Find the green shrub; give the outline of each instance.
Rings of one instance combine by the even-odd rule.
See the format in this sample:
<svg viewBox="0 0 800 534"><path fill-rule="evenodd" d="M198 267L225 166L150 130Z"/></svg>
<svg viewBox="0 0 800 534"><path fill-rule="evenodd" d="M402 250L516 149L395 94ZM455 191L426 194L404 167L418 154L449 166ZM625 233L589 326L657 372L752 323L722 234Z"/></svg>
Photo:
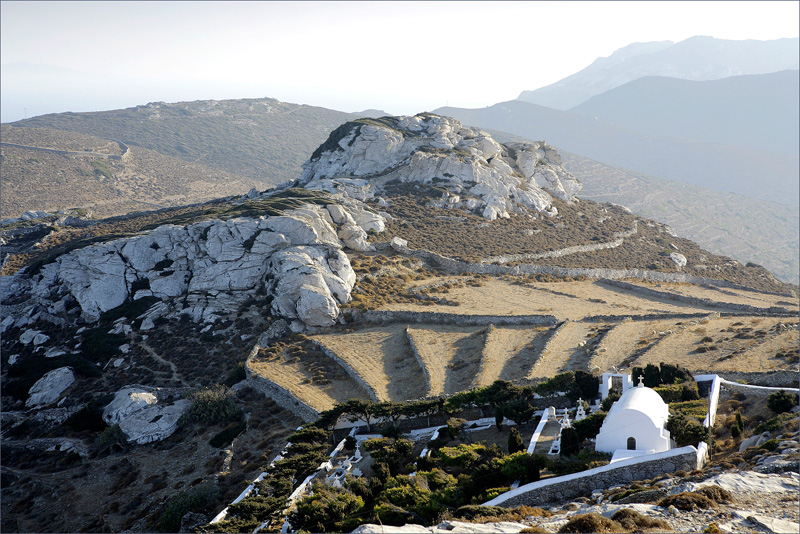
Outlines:
<svg viewBox="0 0 800 534"><path fill-rule="evenodd" d="M776 439L770 439L762 444L760 447L769 451L775 451L779 445L779 441Z"/></svg>
<svg viewBox="0 0 800 534"><path fill-rule="evenodd" d="M781 413L776 417L760 423L754 430L755 435L765 432L774 432L782 429L785 423L788 421L796 419L797 415L790 413Z"/></svg>
<svg viewBox="0 0 800 534"><path fill-rule="evenodd" d="M687 418L681 413L670 415L665 426L670 433L671 437L679 447L690 445L698 446L699 442L704 441L708 438L708 429L696 421Z"/></svg>
<svg viewBox="0 0 800 534"><path fill-rule="evenodd" d="M581 442L575 429L570 427L561 429L561 440L560 455L565 457L570 456L577 455L580 450L580 446Z"/></svg>
<svg viewBox="0 0 800 534"><path fill-rule="evenodd" d="M443 447L437 452L445 465L460 467L467 469L474 467L479 460L486 449L486 445L478 444L469 445L467 444L459 444L454 447Z"/></svg>
<svg viewBox="0 0 800 534"><path fill-rule="evenodd" d="M185 414L181 418L181 423L192 422L201 422L209 424L237 421L244 415L241 409L237 404L230 389L222 385L218 384L213 386L193 391L189 395L192 404Z"/></svg>
<svg viewBox="0 0 800 534"><path fill-rule="evenodd" d="M543 396L549 396L559 392L567 392L574 380L575 374L571 371L570 371L556 375L546 381L536 385L535 392Z"/></svg>
<svg viewBox="0 0 800 534"><path fill-rule="evenodd" d="M408 524L421 524L425 522L422 517L405 509L388 502L384 502L374 507L374 514L381 524L391 526L402 526Z"/></svg>
<svg viewBox="0 0 800 534"><path fill-rule="evenodd" d="M604 412L608 412L611 408L614 402L615 402L620 398L619 394L614 393L609 395L602 401L601 406L601 410Z"/></svg>
<svg viewBox="0 0 800 534"><path fill-rule="evenodd" d="M597 412L588 416L584 419L580 421L574 421L572 424L573 429L577 432L578 439L582 442L587 439L591 439L596 437L600 430L607 414L604 412Z"/></svg>
<svg viewBox="0 0 800 534"><path fill-rule="evenodd" d="M791 411L794 406L798 405L798 395L789 393L784 390L779 391L769 395L767 399L767 404L770 410L778 414Z"/></svg>
<svg viewBox="0 0 800 534"><path fill-rule="evenodd" d="M246 430L247 425L245 421L238 423L232 423L224 428L223 430L216 434L209 440L209 444L213 447L221 448L231 444L236 437Z"/></svg>
<svg viewBox="0 0 800 534"><path fill-rule="evenodd" d="M182 518L186 513L203 511L207 505L214 501L218 495L218 491L215 485L210 482L205 482L182 492L169 500L166 504L161 515L160 526L160 532L178 532L180 529L180 523Z"/></svg>

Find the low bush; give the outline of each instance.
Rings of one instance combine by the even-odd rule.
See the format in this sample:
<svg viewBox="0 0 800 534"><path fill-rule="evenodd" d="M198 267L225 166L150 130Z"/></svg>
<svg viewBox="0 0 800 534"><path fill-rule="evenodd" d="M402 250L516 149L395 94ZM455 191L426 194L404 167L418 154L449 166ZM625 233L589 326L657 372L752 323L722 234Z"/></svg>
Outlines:
<svg viewBox="0 0 800 534"><path fill-rule="evenodd" d="M571 519L563 526L559 529L558 533L623 533L628 532L620 524L613 520L596 513L591 513L576 516Z"/></svg>
<svg viewBox="0 0 800 534"><path fill-rule="evenodd" d="M775 451L779 445L779 441L776 439L770 439L762 444L759 448L765 449L769 451Z"/></svg>
<svg viewBox="0 0 800 534"><path fill-rule="evenodd" d="M623 528L633 532L644 532L646 528L662 532L668 532L673 530L672 525L661 519L653 519L632 509L625 508L615 512L610 519L620 524Z"/></svg>
<svg viewBox="0 0 800 534"><path fill-rule="evenodd" d="M704 495L716 503L729 503L733 502L733 497L730 492L719 486L714 486L710 485L699 488L694 492L699 494Z"/></svg>
<svg viewBox="0 0 800 534"><path fill-rule="evenodd" d="M213 447L221 448L231 444L236 437L246 430L247 424L245 421L237 423L232 423L224 428L223 430L216 434L209 440L209 444Z"/></svg>
<svg viewBox="0 0 800 534"><path fill-rule="evenodd" d="M767 405L769 409L778 414L791 411L794 406L798 405L798 395L789 393L784 390L781 390L768 396L767 401Z"/></svg>
<svg viewBox="0 0 800 534"><path fill-rule="evenodd" d="M188 395L192 403L189 409L181 418L181 423L194 422L201 422L209 424L230 422L239 420L243 415L241 408L237 405L230 389L222 385L218 384L213 386L194 391Z"/></svg>
<svg viewBox="0 0 800 534"><path fill-rule="evenodd" d="M169 500L166 504L162 513L160 523L160 532L178 532L180 529L180 523L183 516L189 512L199 512L204 510L206 506L212 502L217 498L218 492L217 487L210 482L205 482L182 492Z"/></svg>
<svg viewBox="0 0 800 534"><path fill-rule="evenodd" d="M711 509L717 509L717 504L704 494L696 492L682 492L680 493L668 496L658 502L658 506L664 508L671 506L683 511L691 511Z"/></svg>

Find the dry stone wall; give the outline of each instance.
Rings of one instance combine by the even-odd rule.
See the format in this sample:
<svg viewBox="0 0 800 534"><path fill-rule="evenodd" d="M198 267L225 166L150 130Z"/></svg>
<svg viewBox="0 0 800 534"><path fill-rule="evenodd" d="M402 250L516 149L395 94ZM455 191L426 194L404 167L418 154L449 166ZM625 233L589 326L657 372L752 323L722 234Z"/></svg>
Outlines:
<svg viewBox="0 0 800 534"><path fill-rule="evenodd" d="M412 249L406 248L399 250L403 253L428 262L443 270L456 274L466 273L495 275L499 274L516 275L550 274L556 276L566 276L575 277L584 276L595 279L619 280L629 278L660 282L688 283L734 289L753 290L729 281L696 276L683 273L668 273L638 269L569 268L528 264L510 266L482 263L469 263L453 259L425 249ZM777 295L784 295L784 293L773 293ZM774 294L768 292L761 293Z"/></svg>
<svg viewBox="0 0 800 534"><path fill-rule="evenodd" d="M416 324L450 324L468 326L509 325L553 325L557 323L557 317L550 315L529 315L507 316L481 315L467 315L432 312L396 311L371 310L363 313L354 312L354 319L365 322L381 324L402 322Z"/></svg>
<svg viewBox="0 0 800 534"><path fill-rule="evenodd" d="M267 397L275 401L280 407L290 411L305 421L310 422L317 420L319 417L319 413L308 405L299 399L286 389L267 378L260 375L254 374L247 368L248 377L247 382L253 389L261 393Z"/></svg>
<svg viewBox="0 0 800 534"><path fill-rule="evenodd" d="M574 246L542 253L530 254L519 254L494 256L483 259L480 263L504 263L544 259L567 256L572 254L593 252L618 247L624 243L624 239L637 233L638 229L637 221L635 219L633 228L627 231L614 233L612 241L589 245L582 245Z"/></svg>
<svg viewBox="0 0 800 534"><path fill-rule="evenodd" d="M710 299L694 297L648 288L618 280L600 280L602 284L630 291L647 297L664 299L676 301L698 306L723 308L739 312L743 312L751 314L776 313L780 313L787 312L783 307L772 307L766 308L743 304L717 302Z"/></svg>

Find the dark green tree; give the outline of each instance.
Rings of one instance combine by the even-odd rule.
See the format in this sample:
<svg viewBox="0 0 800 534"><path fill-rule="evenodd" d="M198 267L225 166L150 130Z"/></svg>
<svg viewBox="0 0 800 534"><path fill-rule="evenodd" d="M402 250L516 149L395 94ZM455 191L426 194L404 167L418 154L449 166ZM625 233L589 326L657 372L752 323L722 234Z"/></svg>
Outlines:
<svg viewBox="0 0 800 534"><path fill-rule="evenodd" d="M704 441L709 437L708 429L698 422L688 418L682 414L670 414L665 427L670 433L671 437L679 447L690 445L697 446L700 441Z"/></svg>
<svg viewBox="0 0 800 534"><path fill-rule="evenodd" d="M560 455L565 457L577 455L580 449L580 441L577 432L572 428L568 427L561 430L561 442Z"/></svg>
<svg viewBox="0 0 800 534"><path fill-rule="evenodd" d="M375 403L369 400L351 399L342 405L342 414L346 416L352 423L361 420L366 422L368 432L372 433L372 429L370 421L376 414L378 409Z"/></svg>
<svg viewBox="0 0 800 534"><path fill-rule="evenodd" d="M499 406L495 406L495 423L497 431L502 431L503 422L504 418L503 409Z"/></svg>
<svg viewBox="0 0 800 534"><path fill-rule="evenodd" d="M574 381L569 387L567 394L568 398L575 401L581 398L585 400L591 400L597 397L599 390L599 382L598 378L587 372L579 370L574 373Z"/></svg>
<svg viewBox="0 0 800 534"><path fill-rule="evenodd" d="M512 427L509 434L508 441L508 448L509 454L513 454L517 452L525 450L524 442L519 432L516 427Z"/></svg>
<svg viewBox="0 0 800 534"><path fill-rule="evenodd" d="M527 401L523 399L519 399L505 404L502 410L504 415L519 425L529 422L535 413L535 408Z"/></svg>

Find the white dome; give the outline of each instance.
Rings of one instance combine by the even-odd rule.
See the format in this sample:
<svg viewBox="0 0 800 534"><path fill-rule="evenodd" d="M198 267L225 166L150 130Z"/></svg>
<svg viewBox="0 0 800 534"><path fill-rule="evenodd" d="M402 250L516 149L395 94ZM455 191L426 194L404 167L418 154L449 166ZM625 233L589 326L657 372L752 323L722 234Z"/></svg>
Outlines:
<svg viewBox="0 0 800 534"><path fill-rule="evenodd" d="M665 424L669 415L669 411L668 406L657 392L650 388L643 386L629 388L613 405L608 413L607 418L618 412L625 410L635 410L643 413L651 419L656 426L663 427Z"/></svg>

